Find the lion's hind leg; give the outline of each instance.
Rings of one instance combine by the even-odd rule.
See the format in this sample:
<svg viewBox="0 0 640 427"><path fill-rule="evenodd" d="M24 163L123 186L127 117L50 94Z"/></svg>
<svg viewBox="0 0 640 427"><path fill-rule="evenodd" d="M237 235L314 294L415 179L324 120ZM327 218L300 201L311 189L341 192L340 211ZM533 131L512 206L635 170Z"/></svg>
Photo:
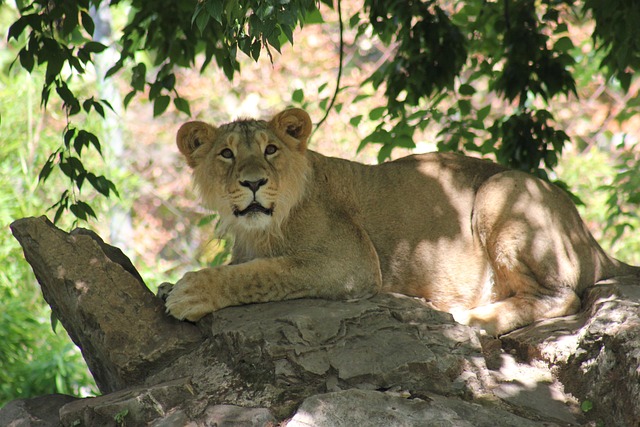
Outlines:
<svg viewBox="0 0 640 427"><path fill-rule="evenodd" d="M580 298L572 291L567 289L566 292L562 292L552 296L529 295L525 294L512 296L504 300L462 311L457 311L453 313L455 320L463 324L480 328L490 335L497 336L527 325L537 320L562 316L576 313L580 307Z"/></svg>
<svg viewBox="0 0 640 427"><path fill-rule="evenodd" d="M479 326L491 334L498 335L529 324L537 320L562 316L576 313L580 307L580 300L576 292L589 274L589 269L582 264L593 257L591 241L572 202L561 190L532 176L517 171L509 171L494 176L482 185L477 194L473 217L473 228L479 242L484 248L488 263L493 271L493 289L492 301L477 301L478 306L462 314L455 313L463 323Z"/></svg>

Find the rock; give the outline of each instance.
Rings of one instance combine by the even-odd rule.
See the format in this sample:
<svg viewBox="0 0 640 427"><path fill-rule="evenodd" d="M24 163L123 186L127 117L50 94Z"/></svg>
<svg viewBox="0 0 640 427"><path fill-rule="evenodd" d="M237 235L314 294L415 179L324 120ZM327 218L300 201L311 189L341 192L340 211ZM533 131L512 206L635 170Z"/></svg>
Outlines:
<svg viewBox="0 0 640 427"><path fill-rule="evenodd" d="M586 310L575 316L547 321L515 331L502 338L505 348L514 350L525 360L542 359L553 365L566 390L593 406L589 414L592 418L602 420L608 425L618 425L623 426L640 425L640 285L621 278L602 282L587 291L583 299Z"/></svg>
<svg viewBox="0 0 640 427"><path fill-rule="evenodd" d="M247 408L231 405L215 405L207 407L201 422L207 426L230 427L261 427L270 425L275 426L277 421L269 411L263 408Z"/></svg>
<svg viewBox="0 0 640 427"><path fill-rule="evenodd" d="M169 382L143 387L132 387L97 397L78 400L70 403L60 409L60 420L63 426L113 426L125 424L138 425L143 425L159 418L163 418L175 411L185 400L189 400L195 394L187 377Z"/></svg>
<svg viewBox="0 0 640 427"><path fill-rule="evenodd" d="M20 399L10 402L0 409L0 426L13 427L58 427L60 424L60 418L58 414L59 409L64 405L77 399L79 399L71 396L59 394L52 394L29 399Z"/></svg>
<svg viewBox="0 0 640 427"><path fill-rule="evenodd" d="M70 234L56 228L46 217L17 220L11 226L12 232L22 246L27 260L31 265L42 288L44 297L75 343L79 346L100 390L105 393L142 383L149 374L159 369L170 359L189 350L202 340L198 331L193 325L174 320L165 315L163 305L141 282L137 273L133 275L126 270L133 267L127 259L124 266L108 257L102 249L106 244L83 231ZM112 248L111 255L116 259L117 248Z"/></svg>
<svg viewBox="0 0 640 427"><path fill-rule="evenodd" d="M454 323L448 314L425 308L421 301L407 297L382 294L368 300L353 302L317 300L303 300L263 304L258 311L255 306L236 307L214 313L202 327L207 329L220 358L235 371L241 373L245 381L255 384L270 384L281 390L270 405L279 402L297 401L313 393L351 388L374 389L405 388L420 393L431 391L452 394L464 394L465 386L458 378L467 367L469 358L481 358L481 348L475 333L467 327Z"/></svg>
<svg viewBox="0 0 640 427"><path fill-rule="evenodd" d="M120 425L182 426L259 426L283 423L288 426L355 425L581 425L600 422L606 425L636 425L640 422L639 337L638 307L640 285L636 283L604 283L588 291L581 315L541 322L496 339L454 322L450 315L433 310L422 300L385 293L363 301L297 300L226 308L206 317L195 325L170 319L125 255L89 231L62 232L42 217L15 221L12 228L36 274L45 298L82 352L103 394L99 397L74 400L51 410L50 416L65 426ZM0 420L24 420L15 402L0 410ZM584 415L579 408L587 400L593 408Z"/></svg>
<svg viewBox="0 0 640 427"><path fill-rule="evenodd" d="M480 383L473 373L467 380L461 373L475 369L468 362L469 358L482 359L480 343L471 329L454 323L449 315L426 308L421 301L411 298L389 295L380 295L368 300L353 302L317 300L300 300L230 308L217 312L200 322L199 326L208 339L193 353L181 356L163 370L149 377L147 383L152 384L178 377L190 377L195 390L206 390L208 399L240 406L266 406L279 418L285 418L309 395L350 388L373 389L403 388L418 394L437 392L461 396L471 393L470 383Z"/></svg>
<svg viewBox="0 0 640 427"><path fill-rule="evenodd" d="M291 420L285 423L285 427L341 427L364 426L386 426L421 427L425 426L452 427L491 427L500 426L539 427L541 423L529 420L497 408L486 407L458 399L429 394L420 399L408 399L376 391L351 389L343 391L312 396L305 400ZM547 423L547 426L555 425Z"/></svg>

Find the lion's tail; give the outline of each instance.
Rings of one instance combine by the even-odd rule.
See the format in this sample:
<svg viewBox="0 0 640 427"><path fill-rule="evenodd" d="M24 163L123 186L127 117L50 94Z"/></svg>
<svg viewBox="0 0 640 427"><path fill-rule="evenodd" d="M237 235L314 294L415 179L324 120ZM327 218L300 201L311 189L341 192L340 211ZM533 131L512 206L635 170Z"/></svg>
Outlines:
<svg viewBox="0 0 640 427"><path fill-rule="evenodd" d="M640 283L640 266L636 266L628 264L611 257L607 257L607 262L604 263L601 274L599 280L609 279L617 277L629 277L638 278Z"/></svg>

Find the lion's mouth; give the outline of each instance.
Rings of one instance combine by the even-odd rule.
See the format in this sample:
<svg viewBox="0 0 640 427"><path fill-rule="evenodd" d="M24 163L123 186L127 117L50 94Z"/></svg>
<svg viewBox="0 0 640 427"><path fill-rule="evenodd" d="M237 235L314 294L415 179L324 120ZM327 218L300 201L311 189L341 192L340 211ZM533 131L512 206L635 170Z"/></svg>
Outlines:
<svg viewBox="0 0 640 427"><path fill-rule="evenodd" d="M273 208L266 208L259 203L255 201L248 206L244 209L240 210L237 208L234 209L234 215L237 217L245 216L252 213L261 213L267 215L272 215L273 211Z"/></svg>

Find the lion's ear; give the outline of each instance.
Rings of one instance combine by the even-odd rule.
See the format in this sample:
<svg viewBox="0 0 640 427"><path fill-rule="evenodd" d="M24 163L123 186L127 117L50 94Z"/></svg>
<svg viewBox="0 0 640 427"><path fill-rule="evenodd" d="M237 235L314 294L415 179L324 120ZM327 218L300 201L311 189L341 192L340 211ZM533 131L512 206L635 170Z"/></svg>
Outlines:
<svg viewBox="0 0 640 427"><path fill-rule="evenodd" d="M204 154L209 150L200 150L196 153L197 149L204 145L212 146L217 130L215 127L200 121L193 121L185 123L181 126L177 133L176 142L181 153L185 156L188 165L192 168L196 166L201 153Z"/></svg>
<svg viewBox="0 0 640 427"><path fill-rule="evenodd" d="M304 151L313 126L310 118L307 112L301 109L295 108L291 108L283 111L276 115L269 123L269 125L276 135L284 141L291 138L297 142L297 146L300 151Z"/></svg>

